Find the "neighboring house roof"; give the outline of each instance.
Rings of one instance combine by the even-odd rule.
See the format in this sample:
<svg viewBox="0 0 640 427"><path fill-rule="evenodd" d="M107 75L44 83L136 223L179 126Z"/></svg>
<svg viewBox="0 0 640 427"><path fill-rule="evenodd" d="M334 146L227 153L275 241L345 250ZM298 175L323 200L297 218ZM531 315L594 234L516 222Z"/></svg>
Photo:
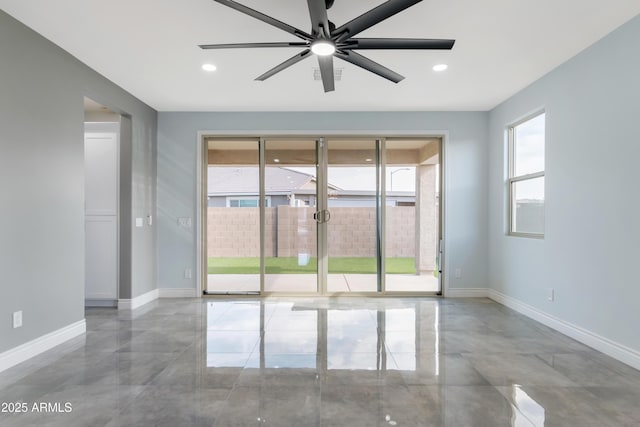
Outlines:
<svg viewBox="0 0 640 427"><path fill-rule="evenodd" d="M259 190L259 172L257 167L215 166L208 167L208 196L235 194L258 194ZM267 167L265 170L266 193L290 193L296 190L315 190L315 184L316 180L315 176L283 167ZM329 188L338 190L338 187L329 184Z"/></svg>

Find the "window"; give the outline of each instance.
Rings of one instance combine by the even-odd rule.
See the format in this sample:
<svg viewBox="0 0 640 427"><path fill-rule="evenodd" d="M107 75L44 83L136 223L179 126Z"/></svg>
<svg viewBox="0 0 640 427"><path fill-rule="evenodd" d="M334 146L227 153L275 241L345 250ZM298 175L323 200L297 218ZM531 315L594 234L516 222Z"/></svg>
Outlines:
<svg viewBox="0 0 640 427"><path fill-rule="evenodd" d="M259 207L259 198L251 196L247 196L243 197L227 197L226 201L227 203L227 207L255 207L253 208ZM271 203L270 202L270 196L265 196L265 207L270 207Z"/></svg>
<svg viewBox="0 0 640 427"><path fill-rule="evenodd" d="M508 129L509 171L508 185L509 189L509 234L533 237L543 237L545 220L544 210L545 200L545 114L542 113L512 126Z"/></svg>

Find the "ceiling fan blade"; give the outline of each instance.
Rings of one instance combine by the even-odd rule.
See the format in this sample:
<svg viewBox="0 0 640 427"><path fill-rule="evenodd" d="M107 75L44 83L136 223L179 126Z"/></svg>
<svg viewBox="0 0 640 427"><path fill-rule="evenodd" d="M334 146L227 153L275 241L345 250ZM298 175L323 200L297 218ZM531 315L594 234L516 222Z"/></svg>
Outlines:
<svg viewBox="0 0 640 427"><path fill-rule="evenodd" d="M324 89L325 93L335 90L335 86L333 62L333 56L329 55L327 56L318 56L318 60Z"/></svg>
<svg viewBox="0 0 640 427"><path fill-rule="evenodd" d="M267 48L290 47L306 47L310 44L306 42L263 42L261 43L245 43L223 44L218 44L198 45L202 49L218 49L241 48Z"/></svg>
<svg viewBox="0 0 640 427"><path fill-rule="evenodd" d="M342 52L336 51L335 56L339 58L385 78L395 83L399 83L405 77L357 53L352 51Z"/></svg>
<svg viewBox="0 0 640 427"><path fill-rule="evenodd" d="M386 19L422 1L423 0L390 0L335 29L334 34L339 35L336 40L341 41L353 36Z"/></svg>
<svg viewBox="0 0 640 427"><path fill-rule="evenodd" d="M255 10L236 2L232 0L213 0L221 4L253 17L264 22L305 40L313 40L312 36L305 32L278 20Z"/></svg>
<svg viewBox="0 0 640 427"><path fill-rule="evenodd" d="M449 50L453 48L455 40L449 39L422 39L400 38L357 38L355 39L350 39L345 41L345 46L340 46L344 49L438 49Z"/></svg>
<svg viewBox="0 0 640 427"><path fill-rule="evenodd" d="M312 31L313 35L323 35L330 38L330 32L327 13L325 0L307 0L310 16L312 27ZM322 26L323 30L319 30Z"/></svg>
<svg viewBox="0 0 640 427"><path fill-rule="evenodd" d="M281 71L295 64L305 58L310 56L311 52L309 48L303 51L290 58L278 65L256 78L255 80L262 81L266 80L267 78L271 77Z"/></svg>

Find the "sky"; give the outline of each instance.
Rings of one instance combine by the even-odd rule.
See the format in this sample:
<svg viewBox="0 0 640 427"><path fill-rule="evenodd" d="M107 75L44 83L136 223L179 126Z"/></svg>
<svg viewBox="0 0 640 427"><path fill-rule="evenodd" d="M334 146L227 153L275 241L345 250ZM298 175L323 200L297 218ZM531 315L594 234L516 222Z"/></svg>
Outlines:
<svg viewBox="0 0 640 427"><path fill-rule="evenodd" d="M545 165L545 114L541 114L515 127L515 174L516 176L529 174L544 171ZM529 180L516 184L516 199L532 199L539 200L544 199L544 178L537 178L539 179Z"/></svg>
<svg viewBox="0 0 640 427"><path fill-rule="evenodd" d="M515 133L516 147L515 154L516 166L515 175L521 175L538 172L544 170L545 156L545 115L542 114L526 122L515 127Z"/></svg>

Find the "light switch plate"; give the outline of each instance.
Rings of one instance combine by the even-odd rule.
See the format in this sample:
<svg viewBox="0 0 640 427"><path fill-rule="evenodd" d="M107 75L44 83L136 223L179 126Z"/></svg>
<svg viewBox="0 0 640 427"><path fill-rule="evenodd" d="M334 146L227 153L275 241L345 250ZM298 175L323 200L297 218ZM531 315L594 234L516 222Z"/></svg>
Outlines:
<svg viewBox="0 0 640 427"><path fill-rule="evenodd" d="M178 220L178 225L181 227L186 228L190 228L192 225L192 219L189 217L179 217Z"/></svg>
<svg viewBox="0 0 640 427"><path fill-rule="evenodd" d="M13 328L17 328L22 327L23 321L22 316L22 312L21 310L13 313Z"/></svg>
<svg viewBox="0 0 640 427"><path fill-rule="evenodd" d="M137 227L143 227L144 225L144 219L142 218L136 218L135 225Z"/></svg>

